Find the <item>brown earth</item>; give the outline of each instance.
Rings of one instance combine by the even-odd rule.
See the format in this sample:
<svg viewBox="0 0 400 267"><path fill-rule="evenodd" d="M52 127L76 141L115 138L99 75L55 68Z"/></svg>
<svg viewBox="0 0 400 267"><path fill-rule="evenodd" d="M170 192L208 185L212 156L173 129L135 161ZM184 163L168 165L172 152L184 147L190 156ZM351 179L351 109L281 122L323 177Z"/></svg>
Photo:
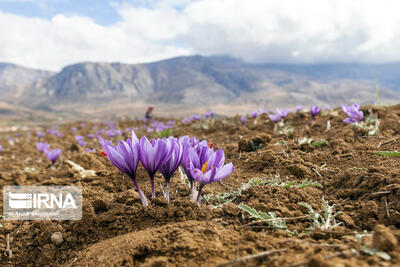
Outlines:
<svg viewBox="0 0 400 267"><path fill-rule="evenodd" d="M281 182L301 182L306 178L321 184L322 188L309 186L304 188L269 185L259 185L248 188L230 203L217 208L205 201L199 206L189 200L189 190L181 181L178 172L172 179L171 202L168 206L157 184L165 185L160 175L156 177L157 197L144 209L131 180L120 172L99 152L82 154L82 150L76 143L70 128L76 126L80 135L92 133L92 123L87 122L84 129L77 123L59 126L66 138L46 135L45 140L54 147L63 148L62 159L52 168L48 160L35 149L35 142L39 140L35 135L15 137L15 133L1 133L0 140L3 150L0 154L0 185L70 185L83 186L83 218L79 221L11 221L1 220L0 237L0 266L225 266L357 266L400 266L400 158L374 155L377 150L400 150L400 105L388 107L363 107L365 113L377 114L381 121L379 134L371 136L342 122L344 114L338 110L318 116L313 122L308 113L290 114L285 120L295 128L292 133L280 134L274 131L274 124L264 115L258 117L256 125L250 118L244 127L236 117L177 126L173 135L188 135L207 140L225 151L227 162L233 162L236 170L222 182L208 185L204 188L204 194L228 192L255 177L269 179L279 175ZM309 203L315 211L321 212L322 198L335 205L334 212L342 212L336 219L341 225L328 229L310 229L312 222L301 202ZM263 212L273 212L279 217L287 218L287 229L280 229L265 223L246 224L256 221L238 207L241 203ZM81 178L68 166L66 159L98 172L95 177ZM150 198L150 183L146 172L139 166L138 180L145 194ZM301 136L326 141L326 145L297 144ZM54 232L61 232L64 242L57 247L50 238ZM120 129L142 125L137 121L117 122ZM98 142L92 139L87 146L99 148ZM390 261L381 257L382 251L391 256ZM10 145L7 140L12 136L16 144ZM366 253L375 249L380 253ZM327 129L329 119L332 128ZM145 132L137 131L139 137ZM10 244L7 249L7 238Z"/></svg>

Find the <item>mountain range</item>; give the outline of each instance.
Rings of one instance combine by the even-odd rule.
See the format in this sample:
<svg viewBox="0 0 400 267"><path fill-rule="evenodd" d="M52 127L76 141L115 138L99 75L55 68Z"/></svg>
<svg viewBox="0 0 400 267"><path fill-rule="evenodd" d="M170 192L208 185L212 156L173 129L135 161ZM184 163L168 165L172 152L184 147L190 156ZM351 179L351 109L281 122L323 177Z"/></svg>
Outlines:
<svg viewBox="0 0 400 267"><path fill-rule="evenodd" d="M69 110L74 106L73 111L79 113L79 103L84 104L87 109L91 106L124 103L137 103L166 106L177 105L188 108L207 106L224 105L246 108L259 106L272 107L288 107L296 105L327 104L334 106L344 103L358 102L362 104L375 102L378 96L380 102L400 102L400 63L374 64L347 64L343 63L309 64L253 64L225 56L185 56L144 64L130 64L85 62L67 66L58 72L31 69L7 63L0 63L0 102L16 107L21 106L28 109L46 111L63 111L63 107ZM0 104L0 115L3 108Z"/></svg>

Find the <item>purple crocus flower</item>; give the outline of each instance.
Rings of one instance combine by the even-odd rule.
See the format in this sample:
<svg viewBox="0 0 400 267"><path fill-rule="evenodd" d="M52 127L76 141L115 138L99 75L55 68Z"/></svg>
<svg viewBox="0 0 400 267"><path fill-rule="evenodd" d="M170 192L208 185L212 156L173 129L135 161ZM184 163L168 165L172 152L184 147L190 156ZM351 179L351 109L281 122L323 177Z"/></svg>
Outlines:
<svg viewBox="0 0 400 267"><path fill-rule="evenodd" d="M51 150L46 150L44 151L46 156L52 163L53 164L55 163L60 156L61 154L61 149L55 149Z"/></svg>
<svg viewBox="0 0 400 267"><path fill-rule="evenodd" d="M76 127L72 127L71 129L72 133L74 133L78 130L77 129Z"/></svg>
<svg viewBox="0 0 400 267"><path fill-rule="evenodd" d="M169 160L160 167L160 173L164 176L166 183L166 189L165 196L167 200L168 204L169 202L169 197L170 179L181 163L182 158L183 154L183 145L176 139L172 137L167 138L169 139L171 143L173 148L172 149L173 151Z"/></svg>
<svg viewBox="0 0 400 267"><path fill-rule="evenodd" d="M256 118L258 115L258 111L253 111L251 114L252 119L253 118Z"/></svg>
<svg viewBox="0 0 400 267"><path fill-rule="evenodd" d="M199 156L193 153L190 153L184 156L188 156L190 160L190 171L191 177L195 180L200 183L197 199L198 204L200 204L201 198L201 190L205 185L210 183L219 181L225 178L233 172L234 168L232 163L225 164L225 158L224 153L222 149L220 149L215 152L211 149L207 151L208 150L204 146Z"/></svg>
<svg viewBox="0 0 400 267"><path fill-rule="evenodd" d="M41 138L45 137L45 133L39 132L41 131L36 131L35 135L36 134L39 138Z"/></svg>
<svg viewBox="0 0 400 267"><path fill-rule="evenodd" d="M296 105L295 112L299 112L303 110L305 108L301 105L298 105L297 107Z"/></svg>
<svg viewBox="0 0 400 267"><path fill-rule="evenodd" d="M329 105L325 105L325 107L324 107L326 111L327 111L331 110L331 106Z"/></svg>
<svg viewBox="0 0 400 267"><path fill-rule="evenodd" d="M343 121L350 124L360 122L363 118L363 112L359 109L361 108L359 104L354 104L350 106L341 105L342 109L346 114L347 114L349 118L344 119Z"/></svg>
<svg viewBox="0 0 400 267"><path fill-rule="evenodd" d="M265 108L260 108L258 112L258 116L259 115L265 114Z"/></svg>
<svg viewBox="0 0 400 267"><path fill-rule="evenodd" d="M82 140L78 141L78 144L83 147L87 145L87 142L86 142Z"/></svg>
<svg viewBox="0 0 400 267"><path fill-rule="evenodd" d="M205 118L210 118L214 116L214 112L212 111L208 111L210 112L206 112L204 115Z"/></svg>
<svg viewBox="0 0 400 267"><path fill-rule="evenodd" d="M191 119L196 121L201 119L201 116L199 115L194 115L191 117L193 118Z"/></svg>
<svg viewBox="0 0 400 267"><path fill-rule="evenodd" d="M84 137L82 136L77 135L77 136L74 137L77 142L83 141Z"/></svg>
<svg viewBox="0 0 400 267"><path fill-rule="evenodd" d="M152 194L152 198L155 198L154 178L155 174L160 168L163 165L168 161L171 156L173 149L170 139L162 138L164 139L153 139L152 138L150 142L144 135L139 142L139 148L140 160L143 166L147 171L149 175L151 182Z"/></svg>
<svg viewBox="0 0 400 267"><path fill-rule="evenodd" d="M191 119L187 118L185 118L181 120L182 125L183 124L187 124L191 122Z"/></svg>
<svg viewBox="0 0 400 267"><path fill-rule="evenodd" d="M132 130L132 139L127 138L127 141L120 140L117 146L114 146L105 142L101 143L107 156L111 163L115 166L120 170L128 175L132 180L140 196L143 206L148 206L148 202L147 199L141 190L137 182L136 177L136 173L139 161L139 141L135 133Z"/></svg>
<svg viewBox="0 0 400 267"><path fill-rule="evenodd" d="M0 144L0 152L2 152L2 146Z"/></svg>
<svg viewBox="0 0 400 267"><path fill-rule="evenodd" d="M272 121L275 123L276 123L281 119L281 115L277 112L274 114L269 114L269 117L271 120Z"/></svg>
<svg viewBox="0 0 400 267"><path fill-rule="evenodd" d="M313 118L320 112L320 108L317 106L311 106L310 109L311 114Z"/></svg>
<svg viewBox="0 0 400 267"><path fill-rule="evenodd" d="M57 130L55 130L54 133L54 135L60 138L63 138L64 136L65 135L61 133Z"/></svg>
<svg viewBox="0 0 400 267"><path fill-rule="evenodd" d="M46 143L36 142L36 146L39 151L39 152L43 153L44 152L50 148L50 145Z"/></svg>
<svg viewBox="0 0 400 267"><path fill-rule="evenodd" d="M245 125L247 119L248 118L244 115L240 117L240 122L241 120L242 125Z"/></svg>
<svg viewBox="0 0 400 267"><path fill-rule="evenodd" d="M279 114L281 118L285 118L289 113L290 112L289 109L278 109L277 108L276 113Z"/></svg>
<svg viewBox="0 0 400 267"><path fill-rule="evenodd" d="M87 137L91 139L92 139L96 136L93 134L88 134Z"/></svg>

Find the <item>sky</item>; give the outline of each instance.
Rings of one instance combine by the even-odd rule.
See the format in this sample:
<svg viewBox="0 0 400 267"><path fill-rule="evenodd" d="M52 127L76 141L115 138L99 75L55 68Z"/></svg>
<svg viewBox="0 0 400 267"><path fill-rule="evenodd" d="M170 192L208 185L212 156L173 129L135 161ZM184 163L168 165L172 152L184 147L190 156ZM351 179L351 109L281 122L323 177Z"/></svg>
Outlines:
<svg viewBox="0 0 400 267"><path fill-rule="evenodd" d="M0 62L8 62L34 68L57 71L70 64L86 61L134 63L145 63L174 57L198 54L203 55L227 55L254 63L301 63L356 62L379 63L400 61L400 0L204 0L7 0L0 0Z"/></svg>

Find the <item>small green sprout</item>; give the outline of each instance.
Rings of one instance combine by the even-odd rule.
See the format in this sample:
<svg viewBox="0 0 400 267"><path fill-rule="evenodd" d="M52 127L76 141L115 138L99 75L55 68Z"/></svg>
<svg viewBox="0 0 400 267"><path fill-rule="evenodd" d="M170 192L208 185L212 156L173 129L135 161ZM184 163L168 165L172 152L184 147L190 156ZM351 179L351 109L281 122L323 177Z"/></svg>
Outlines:
<svg viewBox="0 0 400 267"><path fill-rule="evenodd" d="M317 147L328 145L328 142L326 140L322 139L321 140L313 142L312 145L312 146Z"/></svg>
<svg viewBox="0 0 400 267"><path fill-rule="evenodd" d="M366 245L365 245L361 248L361 252L363 252L365 254L373 256L376 255L383 259L384 260L389 261L391 260L391 256L387 253L386 252L377 250Z"/></svg>
<svg viewBox="0 0 400 267"><path fill-rule="evenodd" d="M279 134L285 134L294 132L294 128L289 124L285 124L284 126L278 128L276 132Z"/></svg>
<svg viewBox="0 0 400 267"><path fill-rule="evenodd" d="M166 129L160 132L154 132L154 135L160 138L164 138L164 137L166 138L170 136L172 136L173 130L172 128L167 128L169 129Z"/></svg>
<svg viewBox="0 0 400 267"><path fill-rule="evenodd" d="M396 157L400 157L400 152L396 151L375 151L377 152L373 152L377 155L381 156Z"/></svg>
<svg viewBox="0 0 400 267"><path fill-rule="evenodd" d="M253 208L248 206L244 204L240 204L238 207L249 214L251 218L253 218L257 220L272 220L267 223L272 227L278 229L286 229L287 227L286 222L284 219L277 217L275 213L273 212L263 213L265 212L258 211Z"/></svg>
<svg viewBox="0 0 400 267"><path fill-rule="evenodd" d="M298 139L298 144L301 145L306 143L311 144L313 140L312 138L302 137Z"/></svg>
<svg viewBox="0 0 400 267"><path fill-rule="evenodd" d="M361 121L356 123L352 123L353 127L356 127L368 130L368 135L371 136L376 135L379 133L379 129L380 121L377 117L372 115L373 114L370 114L365 117L365 121Z"/></svg>
<svg viewBox="0 0 400 267"><path fill-rule="evenodd" d="M322 208L323 214L321 214L313 210L313 209L309 204L304 202L300 202L299 205L306 207L308 210L308 215L312 218L313 222L313 225L311 226L311 230L319 229L324 230L328 230L338 226L342 224L341 222L337 223L335 217L336 217L343 213L339 212L333 214L333 209L335 205L334 204L330 206L328 202L323 197L322 200Z"/></svg>

